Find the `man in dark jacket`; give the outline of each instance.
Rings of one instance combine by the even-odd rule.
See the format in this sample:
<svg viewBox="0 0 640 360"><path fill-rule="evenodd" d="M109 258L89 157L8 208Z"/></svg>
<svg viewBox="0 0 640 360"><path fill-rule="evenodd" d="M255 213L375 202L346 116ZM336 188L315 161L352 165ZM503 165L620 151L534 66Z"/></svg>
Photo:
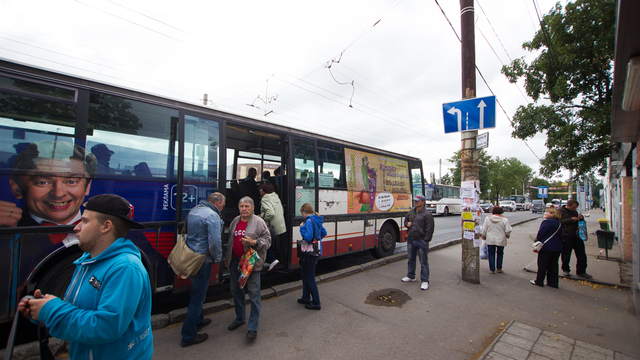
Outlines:
<svg viewBox="0 0 640 360"><path fill-rule="evenodd" d="M577 236L578 224L578 220L583 220L583 216L578 214L576 210L579 205L578 200L572 199L567 202L567 205L561 207L560 212L562 216L561 224L562 224L563 249L562 256L562 268L564 276L570 276L570 260L572 251L574 251L577 259L576 270L577 276L589 279L593 277L586 273L587 261L584 242Z"/></svg>
<svg viewBox="0 0 640 360"><path fill-rule="evenodd" d="M410 210L407 214L404 223L407 228L408 244L407 242L408 262L408 269L407 276L401 279L404 282L415 282L416 256L418 254L420 262L421 268L420 274L422 290L427 290L429 286L429 268L428 259L429 243L432 238L434 230L434 219L430 211L425 208L425 202L426 198L422 195L418 195L414 198L415 204L415 209Z"/></svg>

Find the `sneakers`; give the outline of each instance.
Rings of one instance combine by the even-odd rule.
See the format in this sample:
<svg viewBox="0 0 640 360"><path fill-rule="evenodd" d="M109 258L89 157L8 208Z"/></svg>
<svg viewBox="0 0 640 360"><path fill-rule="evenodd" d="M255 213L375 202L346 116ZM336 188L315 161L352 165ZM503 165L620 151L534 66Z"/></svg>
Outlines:
<svg viewBox="0 0 640 360"><path fill-rule="evenodd" d="M590 279L594 277L586 273L580 273L582 274L577 274L577 276L587 279Z"/></svg>
<svg viewBox="0 0 640 360"><path fill-rule="evenodd" d="M181 343L181 347L183 347L183 348L198 344L203 342L207 340L208 338L208 334L204 333L200 334L197 334L193 340L189 342L185 343Z"/></svg>
<svg viewBox="0 0 640 360"><path fill-rule="evenodd" d="M276 260L272 262L269 266L268 271L271 271L279 262L280 261L276 259Z"/></svg>
<svg viewBox="0 0 640 360"><path fill-rule="evenodd" d="M400 280L403 282L414 282L417 280L414 278L405 277Z"/></svg>
<svg viewBox="0 0 640 360"><path fill-rule="evenodd" d="M429 287L429 283L427 280L426 282L422 282L421 286L421 290L427 290Z"/></svg>
<svg viewBox="0 0 640 360"><path fill-rule="evenodd" d="M570 276L570 272L568 271L563 271L563 274L565 277Z"/></svg>

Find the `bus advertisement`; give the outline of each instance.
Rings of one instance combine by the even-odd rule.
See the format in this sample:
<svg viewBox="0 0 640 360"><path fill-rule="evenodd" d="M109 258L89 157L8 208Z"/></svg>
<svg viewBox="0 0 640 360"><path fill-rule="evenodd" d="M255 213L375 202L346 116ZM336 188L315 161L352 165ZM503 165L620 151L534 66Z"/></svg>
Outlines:
<svg viewBox="0 0 640 360"><path fill-rule="evenodd" d="M147 229L131 231L126 235L139 249L154 292L176 292L188 289L189 279L181 280L168 266L167 260L189 210L214 192L225 194L223 246L229 241L228 226L239 213L237 205L240 197L251 196L256 206L256 215L260 215L260 198L254 183L271 182L283 205L287 232L271 242L281 270L297 269L296 240L300 239L301 205L308 202L323 216L328 235L323 240L323 258L370 250L376 258L391 255L397 242L404 239L403 217L411 207L411 189L422 184L413 181L424 177L420 159L220 111L205 106L187 103L0 60L0 236L0 288L0 322L10 321L15 313L18 300L36 289L59 296L64 294L76 266L71 263L82 255L73 230L87 199L99 194L112 193L126 198L135 207L135 220L144 224ZM214 264L209 284L218 284L230 274L223 264ZM258 170L255 182L244 180L250 168Z"/></svg>

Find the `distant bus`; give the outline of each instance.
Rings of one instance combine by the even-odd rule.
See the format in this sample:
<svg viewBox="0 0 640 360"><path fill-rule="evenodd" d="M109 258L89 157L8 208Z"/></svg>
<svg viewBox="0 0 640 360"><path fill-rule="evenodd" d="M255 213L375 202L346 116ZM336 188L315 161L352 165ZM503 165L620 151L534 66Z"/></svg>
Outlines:
<svg viewBox="0 0 640 360"><path fill-rule="evenodd" d="M457 214L461 213L461 206L460 187L456 186L438 184L434 185L428 183L425 187L425 195L427 199L425 207L434 214L446 216L453 213Z"/></svg>
<svg viewBox="0 0 640 360"><path fill-rule="evenodd" d="M532 205L530 196L526 195L510 195L509 200L515 201L516 205L516 211L521 210L527 211L531 210Z"/></svg>
<svg viewBox="0 0 640 360"><path fill-rule="evenodd" d="M135 208L135 219L145 225L147 229L130 231L127 236L139 249L154 292L188 290L189 280L177 278L166 262L189 211L215 191L226 195L226 206L222 213L225 225L222 239L224 251L229 240L228 225L239 214L237 202L246 195L253 198L259 215L260 199L252 182L245 179L250 168L256 168L258 176L254 181L271 183L283 204L286 232L272 241L271 246L279 260L281 269L292 270L299 267L295 241L300 239L301 205L308 202L322 215L328 235L323 240L323 258L370 250L376 258L393 254L397 242L405 239L404 216L412 207L412 188L422 193L424 175L421 159L224 112L209 108L0 60L0 288L0 323L12 320L19 298L38 289L49 294L63 296L75 268L72 262L82 255L73 230L75 221L80 217L83 201L98 194L113 193L126 197ZM230 275L223 262L213 266L209 285L219 284ZM269 171L269 177L261 178L262 171Z"/></svg>

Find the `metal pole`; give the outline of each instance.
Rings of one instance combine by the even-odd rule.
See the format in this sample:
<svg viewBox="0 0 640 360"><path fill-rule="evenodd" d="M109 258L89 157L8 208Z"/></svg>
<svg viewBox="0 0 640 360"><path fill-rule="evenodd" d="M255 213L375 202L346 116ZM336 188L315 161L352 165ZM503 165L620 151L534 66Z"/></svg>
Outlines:
<svg viewBox="0 0 640 360"><path fill-rule="evenodd" d="M474 31L474 0L460 0L461 16L462 88L462 99L476 98L475 48ZM466 131L461 133L461 177L462 181L479 180L478 154L476 147L475 140L478 134L477 130L473 131ZM474 246L474 240L462 238L462 280L476 284L480 283L479 276L479 249Z"/></svg>

